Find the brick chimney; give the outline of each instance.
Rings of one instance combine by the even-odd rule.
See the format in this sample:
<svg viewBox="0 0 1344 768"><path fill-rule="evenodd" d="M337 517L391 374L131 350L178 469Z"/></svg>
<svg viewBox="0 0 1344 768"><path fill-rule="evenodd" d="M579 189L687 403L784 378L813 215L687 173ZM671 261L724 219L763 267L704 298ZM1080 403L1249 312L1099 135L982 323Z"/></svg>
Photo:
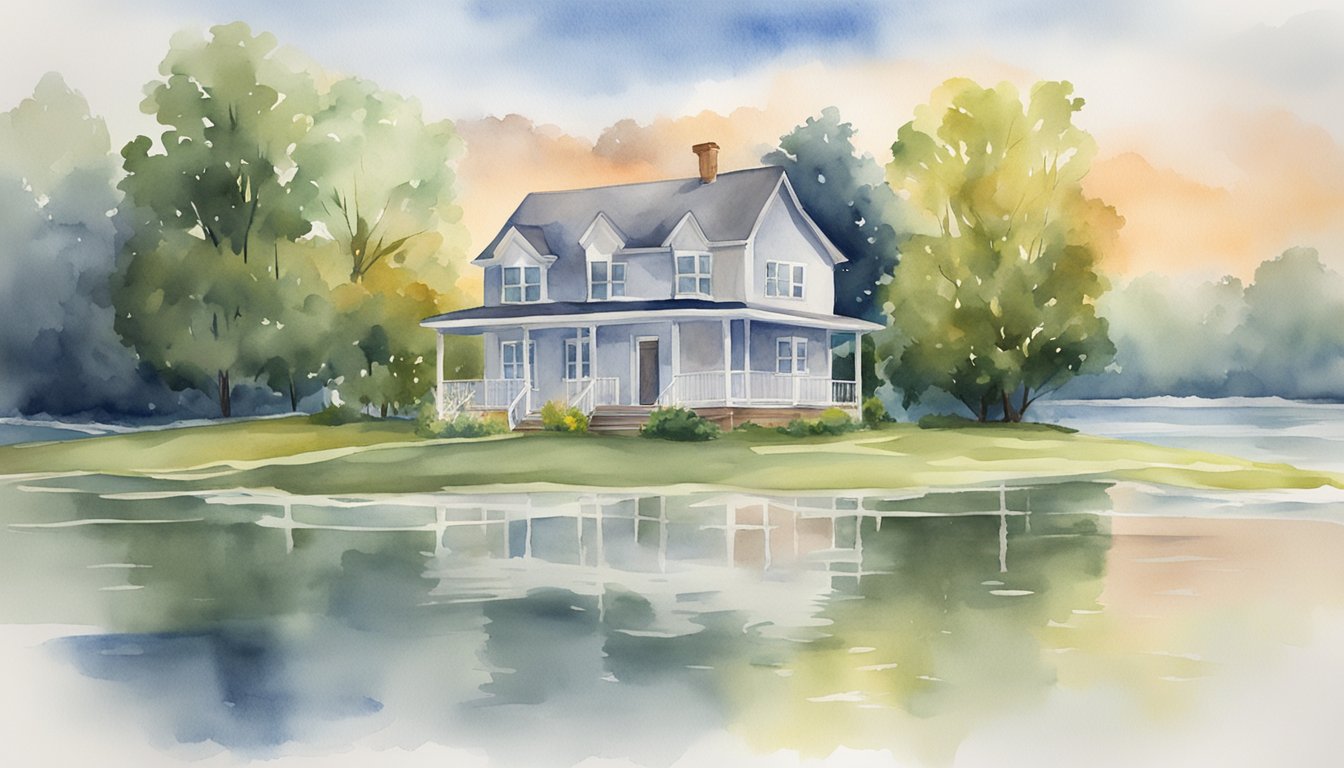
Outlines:
<svg viewBox="0 0 1344 768"><path fill-rule="evenodd" d="M718 156L719 146L712 141L693 145L692 150L699 158L699 175L702 183L713 183L717 176Z"/></svg>

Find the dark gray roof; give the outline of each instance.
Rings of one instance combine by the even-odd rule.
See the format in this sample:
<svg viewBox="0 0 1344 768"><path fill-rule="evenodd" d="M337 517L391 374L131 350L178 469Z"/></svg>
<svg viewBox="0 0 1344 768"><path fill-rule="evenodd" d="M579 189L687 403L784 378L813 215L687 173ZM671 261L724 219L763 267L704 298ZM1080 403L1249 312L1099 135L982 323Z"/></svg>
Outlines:
<svg viewBox="0 0 1344 768"><path fill-rule="evenodd" d="M746 240L784 172L780 167L765 167L722 173L713 183L703 184L698 177L564 191L529 193L477 259L488 259L509 228L514 227L542 254L553 254L563 260L582 251L578 241L600 212L627 237L626 248L659 247L687 212L692 213L709 241Z"/></svg>

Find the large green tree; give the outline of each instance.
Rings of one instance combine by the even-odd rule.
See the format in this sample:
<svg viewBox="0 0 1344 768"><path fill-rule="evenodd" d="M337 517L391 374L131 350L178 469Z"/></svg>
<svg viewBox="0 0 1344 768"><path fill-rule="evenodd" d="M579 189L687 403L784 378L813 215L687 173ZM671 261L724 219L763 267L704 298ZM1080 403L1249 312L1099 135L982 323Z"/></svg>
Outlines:
<svg viewBox="0 0 1344 768"><path fill-rule="evenodd" d="M852 141L855 132L852 124L842 121L838 109L830 106L781 138L779 147L762 157L765 163L784 168L801 203L828 238L850 259L835 269L835 310L841 314L882 322L884 318L879 288L891 275L899 259L899 245L911 223L905 207L885 181L882 168L870 155L857 153Z"/></svg>
<svg viewBox="0 0 1344 768"><path fill-rule="evenodd" d="M293 184L293 148L304 138L319 103L311 75L277 55L275 39L237 23L212 28L208 40L189 34L176 35L160 70L165 79L148 84L142 109L167 127L157 146L145 135L132 140L122 152L126 177L122 182L135 232L121 254L120 278L114 282L118 330L171 386L216 392L222 416L230 415L233 378L238 371L255 377L267 360L260 348L284 307L274 258L279 242L303 236L311 229L302 209L311 196L310 186Z"/></svg>
<svg viewBox="0 0 1344 768"><path fill-rule="evenodd" d="M1096 151L1093 139L1072 120L1083 104L1066 81L1037 83L1025 105L1010 83L986 89L966 79L953 79L942 85L899 132L887 173L888 183L908 198L932 233L912 235L884 296L891 306L892 327L878 339L885 377L904 393L907 407L931 387L950 393L984 421L997 412L1005 421L1019 421L1034 401L1081 373L1100 372L1114 355L1105 320L1097 316L1094 303L1108 286L1095 267L1100 253L1123 223L1113 209L1084 193L1081 184Z"/></svg>

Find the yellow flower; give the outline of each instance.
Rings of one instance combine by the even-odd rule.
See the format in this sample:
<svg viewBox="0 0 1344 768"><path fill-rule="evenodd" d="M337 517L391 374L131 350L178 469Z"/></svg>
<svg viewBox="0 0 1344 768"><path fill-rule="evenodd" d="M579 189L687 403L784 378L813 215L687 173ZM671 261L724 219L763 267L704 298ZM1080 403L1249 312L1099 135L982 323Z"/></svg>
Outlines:
<svg viewBox="0 0 1344 768"><path fill-rule="evenodd" d="M565 415L564 422L569 431L577 431L577 419L572 415Z"/></svg>

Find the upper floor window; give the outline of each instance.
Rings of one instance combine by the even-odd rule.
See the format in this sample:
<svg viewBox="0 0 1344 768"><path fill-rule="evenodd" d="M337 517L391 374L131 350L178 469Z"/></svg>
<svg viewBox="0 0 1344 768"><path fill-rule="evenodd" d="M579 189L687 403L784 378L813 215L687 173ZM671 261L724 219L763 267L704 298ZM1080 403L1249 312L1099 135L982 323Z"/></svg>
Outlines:
<svg viewBox="0 0 1344 768"><path fill-rule="evenodd" d="M766 293L767 297L803 298L805 269L804 265L785 262L766 261Z"/></svg>
<svg viewBox="0 0 1344 768"><path fill-rule="evenodd" d="M541 268L536 266L507 266L503 268L503 302L508 303L532 302L541 301Z"/></svg>
<svg viewBox="0 0 1344 768"><path fill-rule="evenodd" d="M710 254L677 254L676 262L677 295L692 295L711 296L712 258Z"/></svg>
<svg viewBox="0 0 1344 768"><path fill-rule="evenodd" d="M807 339L800 337L782 337L777 339L777 372L781 374L807 374Z"/></svg>
<svg viewBox="0 0 1344 768"><path fill-rule="evenodd" d="M625 289L626 267L625 263L616 263L605 261L591 261L590 266L590 295L592 300L604 300L615 297L622 297L626 295Z"/></svg>

